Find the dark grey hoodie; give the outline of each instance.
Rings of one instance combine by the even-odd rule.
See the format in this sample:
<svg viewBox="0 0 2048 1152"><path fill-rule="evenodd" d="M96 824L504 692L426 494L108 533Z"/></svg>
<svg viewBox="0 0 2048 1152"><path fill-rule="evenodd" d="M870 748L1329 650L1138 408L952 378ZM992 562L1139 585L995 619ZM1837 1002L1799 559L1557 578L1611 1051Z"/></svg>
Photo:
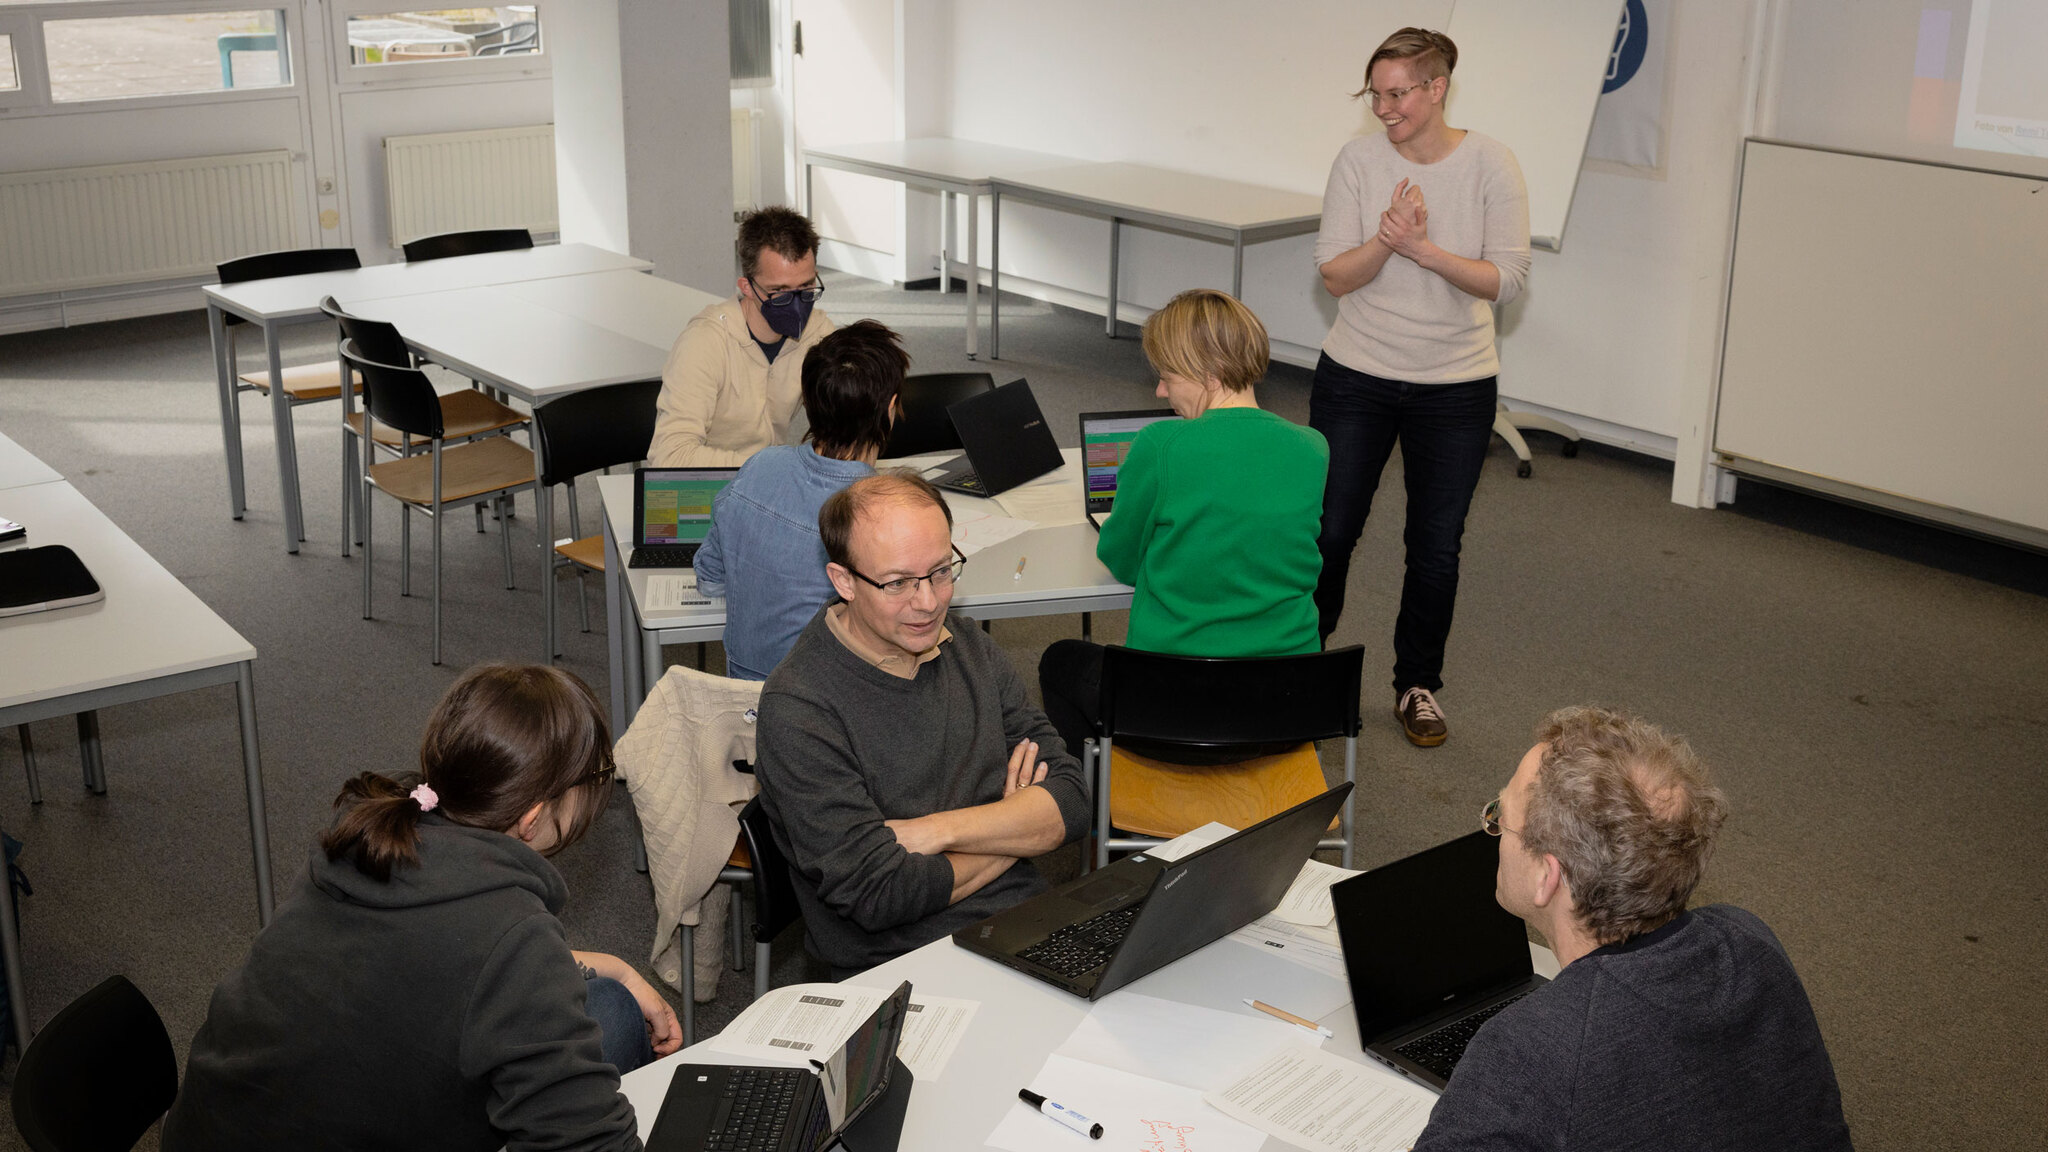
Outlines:
<svg viewBox="0 0 2048 1152"><path fill-rule="evenodd" d="M219 984L190 1052L184 1083L163 1130L164 1149L371 1149L378 1148L639 1150L635 1119L612 1067L601 1059L599 1029L584 1009L585 984L556 916L568 894L558 870L525 844L503 833L460 827L431 814L421 818L421 864L397 869L387 884L363 876L347 858L331 863L316 849L305 881L255 941L248 960Z"/></svg>

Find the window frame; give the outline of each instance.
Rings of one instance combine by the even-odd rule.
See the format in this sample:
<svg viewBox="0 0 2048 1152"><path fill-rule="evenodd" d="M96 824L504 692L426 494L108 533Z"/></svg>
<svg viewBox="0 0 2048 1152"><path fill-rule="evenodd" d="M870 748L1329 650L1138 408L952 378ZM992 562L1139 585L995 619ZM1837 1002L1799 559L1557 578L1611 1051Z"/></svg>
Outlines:
<svg viewBox="0 0 2048 1152"><path fill-rule="evenodd" d="M0 4L0 33L13 34L21 89L0 93L0 109L11 111L34 109L37 114L72 114L304 97L302 40L293 24L293 12L300 6L285 0L187 0L175 2L145 0L48 0L35 4ZM231 89L57 102L52 95L48 68L45 24L69 20L241 12L266 9L277 13L284 82L259 88Z"/></svg>
<svg viewBox="0 0 2048 1152"><path fill-rule="evenodd" d="M48 89L42 58L39 22L27 14L0 7L0 34L10 38L18 88L0 90L0 111L37 106L45 102L42 94Z"/></svg>
<svg viewBox="0 0 2048 1152"><path fill-rule="evenodd" d="M456 57L452 59L357 64L348 40L347 25L351 17L384 14L405 6L407 0L334 0L329 6L328 30L329 58L335 85L342 90L411 85L423 81L461 82L551 74L552 57L547 48L547 12L559 6L535 1L535 18L541 29L542 52L498 57Z"/></svg>

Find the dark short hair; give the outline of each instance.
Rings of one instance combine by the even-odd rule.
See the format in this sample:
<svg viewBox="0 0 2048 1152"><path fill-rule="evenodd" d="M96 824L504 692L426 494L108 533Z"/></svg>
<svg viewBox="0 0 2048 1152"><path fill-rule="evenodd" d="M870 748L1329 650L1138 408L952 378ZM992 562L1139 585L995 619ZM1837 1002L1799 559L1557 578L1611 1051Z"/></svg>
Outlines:
<svg viewBox="0 0 2048 1152"><path fill-rule="evenodd" d="M876 321L864 319L833 331L806 353L801 373L801 396L810 427L808 436L821 454L861 453L870 448L880 451L887 443L891 432L890 404L899 391L911 360L898 334Z"/></svg>
<svg viewBox="0 0 2048 1152"><path fill-rule="evenodd" d="M938 489L911 468L892 468L858 480L828 498L819 513L820 534L830 561L851 570L850 543L855 523L877 505L891 503L914 507L925 504L936 506L944 516L950 533L953 523L949 507Z"/></svg>
<svg viewBox="0 0 2048 1152"><path fill-rule="evenodd" d="M740 221L736 242L736 251L743 274L749 277L757 275L760 251L766 248L793 262L815 253L819 244L819 235L808 218L786 207L770 205L747 214Z"/></svg>

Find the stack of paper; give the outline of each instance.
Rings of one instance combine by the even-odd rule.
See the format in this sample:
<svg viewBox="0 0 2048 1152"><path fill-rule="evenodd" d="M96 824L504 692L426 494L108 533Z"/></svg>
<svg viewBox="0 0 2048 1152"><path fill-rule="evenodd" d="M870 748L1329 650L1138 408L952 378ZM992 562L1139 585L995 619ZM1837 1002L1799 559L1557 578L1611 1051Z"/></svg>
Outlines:
<svg viewBox="0 0 2048 1152"><path fill-rule="evenodd" d="M1229 1117L1313 1152L1402 1152L1411 1147L1426 1126L1436 1095L1387 1071L1300 1046L1282 1046L1230 1086L1205 1094L1205 1100Z"/></svg>

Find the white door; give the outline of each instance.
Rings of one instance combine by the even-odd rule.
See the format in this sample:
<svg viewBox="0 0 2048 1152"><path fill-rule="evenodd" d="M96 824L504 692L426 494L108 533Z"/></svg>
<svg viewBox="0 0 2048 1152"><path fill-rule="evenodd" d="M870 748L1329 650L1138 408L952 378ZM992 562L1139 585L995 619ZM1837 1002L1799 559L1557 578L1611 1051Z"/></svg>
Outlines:
<svg viewBox="0 0 2048 1152"><path fill-rule="evenodd" d="M795 144L799 152L808 147L892 139L897 136L896 0L795 0L792 11L801 33L801 50L793 68ZM889 181L821 169L814 174L809 212L822 237L887 255L891 267L899 246L901 186Z"/></svg>

